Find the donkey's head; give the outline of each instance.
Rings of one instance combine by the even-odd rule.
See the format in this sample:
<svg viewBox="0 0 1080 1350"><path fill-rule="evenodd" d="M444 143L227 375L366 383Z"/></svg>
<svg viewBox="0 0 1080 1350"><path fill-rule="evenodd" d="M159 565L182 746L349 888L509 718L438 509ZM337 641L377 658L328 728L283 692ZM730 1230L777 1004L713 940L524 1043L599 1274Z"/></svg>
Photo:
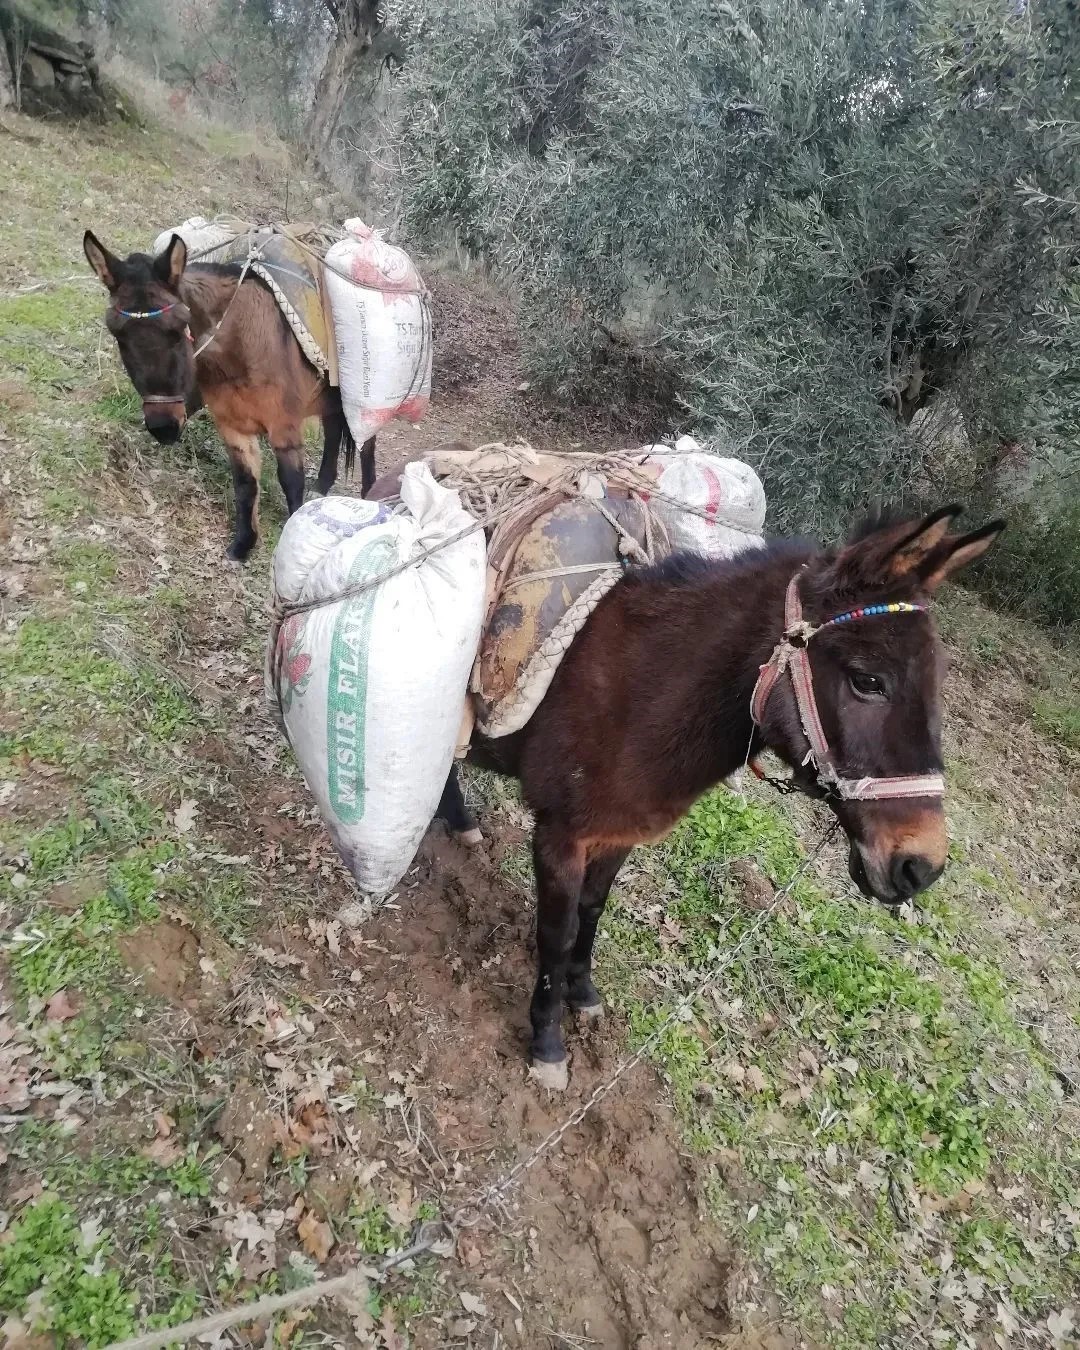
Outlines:
<svg viewBox="0 0 1080 1350"><path fill-rule="evenodd" d="M927 607L931 596L946 579L986 552L1005 526L999 520L966 535L951 535L948 528L960 509L948 506L919 521L868 524L840 552L817 556L798 576L797 591L807 625L789 651L791 680L782 679L767 708L776 743L805 786L822 786L850 841L849 870L863 892L889 903L903 902L932 885L946 865L947 843L942 799L940 721L943 659L940 641Z"/></svg>
<svg viewBox="0 0 1080 1350"><path fill-rule="evenodd" d="M186 417L187 401L196 386L189 311L180 298L180 285L188 255L182 238L174 234L166 248L156 257L136 252L121 260L104 247L90 231L85 232L83 246L90 265L108 291L111 303L106 313L106 325L117 341L123 364L143 402L144 421L148 431L163 445L177 441Z"/></svg>

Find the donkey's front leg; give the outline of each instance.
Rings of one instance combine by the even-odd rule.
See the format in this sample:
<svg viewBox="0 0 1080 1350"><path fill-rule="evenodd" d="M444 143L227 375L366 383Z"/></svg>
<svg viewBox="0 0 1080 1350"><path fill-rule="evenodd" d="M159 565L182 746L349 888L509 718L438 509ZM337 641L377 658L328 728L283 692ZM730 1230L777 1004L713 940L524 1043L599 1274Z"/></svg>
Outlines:
<svg viewBox="0 0 1080 1350"><path fill-rule="evenodd" d="M629 849L622 849L593 858L588 862L584 878L579 909L579 927L568 969L567 1001L570 1007L586 1019L593 1020L603 1015L603 1003L591 979L593 946L598 925L612 885L628 853Z"/></svg>
<svg viewBox="0 0 1080 1350"><path fill-rule="evenodd" d="M244 561L258 540L258 506L261 453L258 438L219 427L228 451L233 477L236 515L234 540L227 550L227 556L234 561Z"/></svg>
<svg viewBox="0 0 1080 1350"><path fill-rule="evenodd" d="M559 826L541 820L536 826L533 838L534 863L537 883L537 927L538 977L531 1004L532 1041L531 1045L532 1077L551 1090L564 1090L568 1082L567 1058L561 1031L564 997L569 963L579 928L579 906L585 873L585 849L583 844Z"/></svg>

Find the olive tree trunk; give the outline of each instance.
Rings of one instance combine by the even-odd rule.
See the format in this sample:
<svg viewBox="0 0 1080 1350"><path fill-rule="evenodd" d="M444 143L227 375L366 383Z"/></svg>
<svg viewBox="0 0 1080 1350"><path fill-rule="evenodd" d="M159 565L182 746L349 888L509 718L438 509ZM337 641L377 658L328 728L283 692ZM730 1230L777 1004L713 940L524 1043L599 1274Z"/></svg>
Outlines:
<svg viewBox="0 0 1080 1350"><path fill-rule="evenodd" d="M319 170L333 178L335 166L334 146L351 87L358 73L371 61L373 45L381 28L379 0L326 0L326 6L334 20L335 28L330 48L316 86L314 98L306 129L306 137L311 157Z"/></svg>
<svg viewBox="0 0 1080 1350"><path fill-rule="evenodd" d="M0 33L0 111L16 104L15 85L7 50L2 33Z"/></svg>

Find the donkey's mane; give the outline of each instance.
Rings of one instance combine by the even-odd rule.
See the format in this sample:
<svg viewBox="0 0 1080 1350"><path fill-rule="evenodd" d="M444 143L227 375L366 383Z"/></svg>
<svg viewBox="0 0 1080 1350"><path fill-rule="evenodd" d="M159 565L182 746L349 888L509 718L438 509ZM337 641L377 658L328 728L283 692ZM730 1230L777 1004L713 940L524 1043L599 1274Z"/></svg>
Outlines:
<svg viewBox="0 0 1080 1350"><path fill-rule="evenodd" d="M190 281L196 288L201 283L207 285L215 281L225 281L241 283L245 286L251 283L273 300L273 307L280 321L283 333L291 334L291 330L282 312L272 289L263 276L252 270L244 271L244 264L237 262L196 262L185 268L184 279Z"/></svg>
<svg viewBox="0 0 1080 1350"><path fill-rule="evenodd" d="M807 554L819 551L820 546L812 540L797 538L779 538L768 541L764 549L748 549L731 558L723 559L712 558L689 551L675 552L656 564L628 574L624 581L657 582L679 587L693 587L704 582L723 579L735 582L751 573L759 572L763 563L790 558L793 563L805 560Z"/></svg>
<svg viewBox="0 0 1080 1350"><path fill-rule="evenodd" d="M894 504L881 504L875 507L860 520L849 534L847 540L848 544L856 544L880 530L912 520L911 512L900 509Z"/></svg>
<svg viewBox="0 0 1080 1350"><path fill-rule="evenodd" d="M225 262L195 261L190 264L186 270L188 272L198 272L221 278L239 278L243 270L243 265L239 262ZM259 280L258 275L249 271L248 275L254 279Z"/></svg>

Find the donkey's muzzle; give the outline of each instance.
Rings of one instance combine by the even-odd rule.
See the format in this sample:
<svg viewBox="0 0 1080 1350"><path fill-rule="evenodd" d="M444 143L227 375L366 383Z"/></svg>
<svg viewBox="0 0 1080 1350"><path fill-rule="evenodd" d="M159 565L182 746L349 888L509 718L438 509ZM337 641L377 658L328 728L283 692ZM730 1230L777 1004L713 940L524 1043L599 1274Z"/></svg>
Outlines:
<svg viewBox="0 0 1080 1350"><path fill-rule="evenodd" d="M849 873L863 895L869 899L876 899L888 905L899 905L914 898L934 884L944 871L944 863L924 854L898 851L883 859L876 857L874 852L852 841L849 854Z"/></svg>
<svg viewBox="0 0 1080 1350"><path fill-rule="evenodd" d="M156 414L145 417L146 430L161 444L174 444L179 441L182 429L182 423L176 418Z"/></svg>
<svg viewBox="0 0 1080 1350"><path fill-rule="evenodd" d="M929 888L941 876L947 860L948 848L944 814L938 803L922 805L906 802L882 801L860 805L857 815L845 825L851 839L849 862L850 875L864 895L894 905L908 901Z"/></svg>
<svg viewBox="0 0 1080 1350"><path fill-rule="evenodd" d="M893 857L889 871L890 879L894 892L903 899L908 899L928 889L942 874L944 867L935 863L929 858L916 854L898 854Z"/></svg>

